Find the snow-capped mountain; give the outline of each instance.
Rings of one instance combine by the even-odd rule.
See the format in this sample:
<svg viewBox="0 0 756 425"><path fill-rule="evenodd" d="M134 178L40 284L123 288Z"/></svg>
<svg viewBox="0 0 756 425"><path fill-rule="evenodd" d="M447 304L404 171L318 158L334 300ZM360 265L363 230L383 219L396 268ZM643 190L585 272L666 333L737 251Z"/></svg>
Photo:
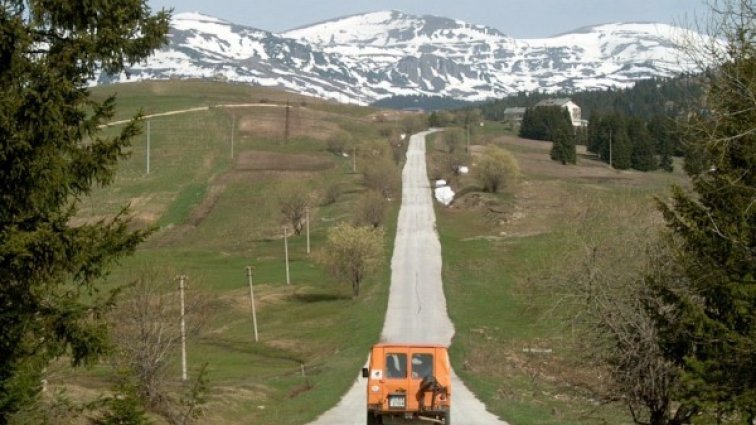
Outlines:
<svg viewBox="0 0 756 425"><path fill-rule="evenodd" d="M356 82L351 72L338 56L325 53L308 44L289 38L279 36L270 32L240 25L198 13L182 13L174 16L170 28L168 45L158 51L144 63L129 68L127 73L114 77L100 75L97 84L131 80L182 78L211 78L277 87L321 97L333 97L334 93L344 93L349 97L357 98Z"/></svg>
<svg viewBox="0 0 756 425"><path fill-rule="evenodd" d="M171 26L170 43L145 63L130 69L131 79L161 79L175 77L219 78L281 88L321 97L365 103L395 95L437 95L469 100L496 98L518 91L575 89L628 86L637 80L657 76L669 76L692 69L684 60L678 41L691 34L687 30L663 24L645 23L619 23L599 25L544 39L514 39L495 29L441 17L408 15L397 11L382 11L341 18L277 34L239 25L197 13L185 13L174 16ZM101 83L112 81L102 77Z"/></svg>

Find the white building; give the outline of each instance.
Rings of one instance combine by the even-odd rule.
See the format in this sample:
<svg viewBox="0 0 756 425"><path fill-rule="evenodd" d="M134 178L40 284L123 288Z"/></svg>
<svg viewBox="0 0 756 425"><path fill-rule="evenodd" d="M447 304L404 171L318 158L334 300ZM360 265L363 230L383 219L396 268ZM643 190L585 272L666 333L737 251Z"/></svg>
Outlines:
<svg viewBox="0 0 756 425"><path fill-rule="evenodd" d="M503 121L508 122L519 124L522 122L527 108L521 107L509 107L504 110L503 115Z"/></svg>
<svg viewBox="0 0 756 425"><path fill-rule="evenodd" d="M581 109L578 105L573 102L568 98L558 98L556 99L549 99L543 100L537 103L535 107L548 106L557 106L565 108L569 112L571 119L573 127L581 127L586 125L586 121L582 120L581 115Z"/></svg>

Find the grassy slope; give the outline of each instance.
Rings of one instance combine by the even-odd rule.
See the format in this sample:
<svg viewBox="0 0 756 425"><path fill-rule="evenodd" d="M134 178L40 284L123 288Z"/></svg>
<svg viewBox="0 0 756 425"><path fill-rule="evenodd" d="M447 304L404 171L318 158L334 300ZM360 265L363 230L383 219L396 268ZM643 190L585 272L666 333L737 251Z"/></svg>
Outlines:
<svg viewBox="0 0 756 425"><path fill-rule="evenodd" d="M632 423L626 412L617 405L599 409L574 382L591 377L591 371L576 370L569 353L563 349L565 340L571 337L567 327L544 313L553 300L532 298L537 292L530 286L550 258L557 258L566 242L563 230L593 200L610 199L617 203L647 203L652 212L651 195L662 193L671 181L680 181L680 176L661 173L614 172L593 161L582 159L577 166L563 167L548 160L548 144L517 140L512 137L500 137L495 141L515 154L523 171L522 180L517 187L495 197L485 206L472 207L463 199L453 208L437 207L438 225L443 251L445 289L451 317L457 330L450 353L460 375L491 410L514 425L545 424ZM522 352L525 347L550 348L554 354L532 354ZM470 178L452 179L459 189L471 183Z"/></svg>
<svg viewBox="0 0 756 425"><path fill-rule="evenodd" d="M283 180L295 180L319 190L328 182L339 181L348 189L337 203L314 211L312 246L322 246L328 226L347 217L359 189L359 176L350 174L350 160L323 153L323 139L331 130L348 129L359 140L379 139L376 129L364 118L372 110L327 104L269 90L243 86L190 81L122 85L96 90L101 97L113 87L120 95L118 119L128 118L140 106L148 113L224 103L291 102L299 107L293 112L292 141L282 144L283 111L259 108L237 110L236 163L231 161L229 138L231 111L221 109L152 119L152 174L144 175L145 135L134 142L132 158L122 164L116 183L83 201L81 217L98 219L131 202L138 222L159 224L163 228L131 258L114 271L110 284L123 283L128 272L149 260L164 263L189 276L191 285L214 299L207 331L200 340L189 342L189 360L192 367L208 361L213 395L204 423L296 424L308 421L334 403L351 382L369 347L378 337L386 303L389 266L367 283L363 298L351 301L348 287L332 282L305 252L303 237L291 239L293 285L285 284L275 195ZM542 258L559 252L561 217L547 214L529 214L532 218L501 224L499 216L480 209L437 209L444 259L444 276L450 312L457 330L452 352L457 371L492 410L514 424L535 424L623 422L614 412L596 415L592 403L548 371L570 363L559 355L559 340L565 336L562 324L546 321L528 299L527 279ZM649 194L663 191L671 177L657 172L636 180L582 179L523 161L524 181L517 192L501 195L497 202L511 213L531 199L533 211L559 207L578 208L570 199L585 199L574 195L611 196L621 193L624 200L648 200ZM335 162L334 168L306 173L238 170L239 157L253 151L308 154ZM261 343L252 343L244 266L254 265ZM526 145L505 143L520 159L546 153ZM523 346L555 348L554 356L523 355ZM489 125L477 131L479 139L489 140L503 129ZM389 256L398 203L394 204L385 247ZM75 381L87 386L103 385L99 379L78 377ZM523 187L543 187L549 190L524 193ZM209 205L208 212L197 219L197 210ZM307 379L300 376L300 364L304 363ZM69 378L71 373L62 370L58 377ZM548 198L559 202L535 202ZM93 376L105 374L100 367Z"/></svg>
<svg viewBox="0 0 756 425"><path fill-rule="evenodd" d="M292 109L291 138L287 144L282 143L283 109L246 108L235 111L237 127L234 162L230 157L231 111L222 109L151 119L151 174L145 174L145 135L135 140L131 158L122 163L115 183L81 202L81 220L103 218L130 203L137 223L162 226L135 254L114 270L107 285L124 284L130 272L149 262L161 263L189 276L191 288L212 298L207 330L199 340L189 341L188 356L192 369L207 361L212 391L206 423L298 424L306 422L335 403L352 382L370 347L378 338L385 311L389 278L388 260L380 272L369 279L359 300L352 301L349 287L331 280L306 252L304 235L290 239L292 285L285 284L277 195L281 185L290 180L318 192L329 182L341 182L345 192L335 204L315 208L312 223L312 245L316 250L324 244L328 226L351 217L352 204L362 189L359 175L351 174L351 159L325 153L323 139L332 131L346 127L360 140L381 140L374 125L363 117L373 110L337 106L268 89L193 81L118 85L95 89L96 97L118 91L120 107L115 120L130 116L140 107L149 113L222 103L296 100L296 108ZM257 152L303 154L334 166L303 172L307 161L280 155L276 171L249 165ZM103 387L107 368L102 365L87 377L65 369L54 372L61 382L72 378L83 387ZM260 341L253 344L245 268L253 265ZM398 202L394 200L387 229L386 252L390 259ZM178 363L173 361L172 373L178 376ZM301 376L301 365L305 366L306 379Z"/></svg>

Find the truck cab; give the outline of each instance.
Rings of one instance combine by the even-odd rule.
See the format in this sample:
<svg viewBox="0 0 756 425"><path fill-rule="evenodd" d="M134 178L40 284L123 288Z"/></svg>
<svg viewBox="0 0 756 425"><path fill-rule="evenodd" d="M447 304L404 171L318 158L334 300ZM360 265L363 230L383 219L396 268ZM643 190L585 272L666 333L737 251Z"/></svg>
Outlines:
<svg viewBox="0 0 756 425"><path fill-rule="evenodd" d="M418 420L448 425L450 421L451 379L451 369L447 348L441 345L419 344L397 344L382 343L373 346L370 354L369 367L362 370L363 377L367 378L367 425L374 425L387 423L397 419L404 421Z"/></svg>

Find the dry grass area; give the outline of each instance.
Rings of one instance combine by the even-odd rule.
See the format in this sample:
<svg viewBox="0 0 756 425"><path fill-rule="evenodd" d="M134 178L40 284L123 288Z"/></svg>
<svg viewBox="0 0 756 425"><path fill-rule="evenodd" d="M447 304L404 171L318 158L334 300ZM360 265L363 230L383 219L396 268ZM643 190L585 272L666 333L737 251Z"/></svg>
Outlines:
<svg viewBox="0 0 756 425"><path fill-rule="evenodd" d="M644 184L646 173L630 170L616 170L609 168L607 164L598 160L591 154L587 152L585 146L577 146L578 160L578 165L564 165L550 159L549 154L552 143L543 141L524 139L513 136L502 136L492 139L492 142L504 147L515 155L524 174L536 177L569 180L582 183L612 183L638 186ZM475 146L471 148L474 153L483 151L484 146Z"/></svg>
<svg viewBox="0 0 756 425"><path fill-rule="evenodd" d="M235 112L240 115L238 119L238 127L240 132L249 134L259 137L279 138L283 139L285 135L286 113L286 107L281 107L260 106L240 109ZM335 132L339 130L339 125L331 120L338 115L327 112L299 106L290 106L289 111L289 137L293 138L300 137L306 137L321 140L325 140Z"/></svg>
<svg viewBox="0 0 756 425"><path fill-rule="evenodd" d="M234 165L234 171L287 171L291 172L304 171L321 171L333 168L335 164L333 160L324 155L302 154L285 154L273 152L261 151L246 151L239 154Z"/></svg>
<svg viewBox="0 0 756 425"><path fill-rule="evenodd" d="M509 150L516 158L521 170L521 179L510 191L515 198L511 206L501 207L500 202L477 192L469 193L455 200L454 207L466 209L486 209L497 226L497 234L502 237L525 237L543 233L551 230L555 222L562 222L578 215L585 207L591 190L605 191L615 188L631 189L644 187L658 177L654 174L645 173L632 170L615 170L586 151L585 146L578 146L578 165L563 165L550 159L549 154L551 142L524 139L512 136L498 136L491 141ZM477 145L470 147L474 158L481 155L486 146ZM566 190L564 183L575 183L576 190ZM458 183L464 184L471 182L469 178Z"/></svg>
<svg viewBox="0 0 756 425"><path fill-rule="evenodd" d="M519 181L499 194L481 193L472 175L452 176L448 179L459 195L450 208L438 207L439 228L444 246L444 279L450 311L457 331L452 347L453 360L462 363L461 376L492 410L511 423L530 425L630 423L621 406L603 406L592 395L605 384L605 371L584 365L569 326L560 316L551 314L556 307L547 299L538 283L550 273L566 247L572 247L570 228L585 220L588 213L600 211L599 206L609 204L623 210L631 206L642 212L654 213L653 196L664 193L671 182L685 184L680 173L621 171L612 169L579 147L577 165L563 165L549 158L551 143L498 135L485 141L507 149L517 159L521 172ZM486 146L473 145L472 169ZM612 233L605 221L596 222L592 231Z"/></svg>
<svg viewBox="0 0 756 425"><path fill-rule="evenodd" d="M264 182L276 181L314 176L318 172L332 169L335 165L334 161L325 155L307 154L288 154L264 151L244 151L237 155L232 169L211 179L203 199L190 209L186 222L170 229L170 234L161 240L160 244L168 244L177 240L188 231L200 225L212 212L214 208L228 186L238 184L257 184ZM135 219L150 225L158 220L159 215L154 213L146 217L147 212L134 208L138 213Z"/></svg>

